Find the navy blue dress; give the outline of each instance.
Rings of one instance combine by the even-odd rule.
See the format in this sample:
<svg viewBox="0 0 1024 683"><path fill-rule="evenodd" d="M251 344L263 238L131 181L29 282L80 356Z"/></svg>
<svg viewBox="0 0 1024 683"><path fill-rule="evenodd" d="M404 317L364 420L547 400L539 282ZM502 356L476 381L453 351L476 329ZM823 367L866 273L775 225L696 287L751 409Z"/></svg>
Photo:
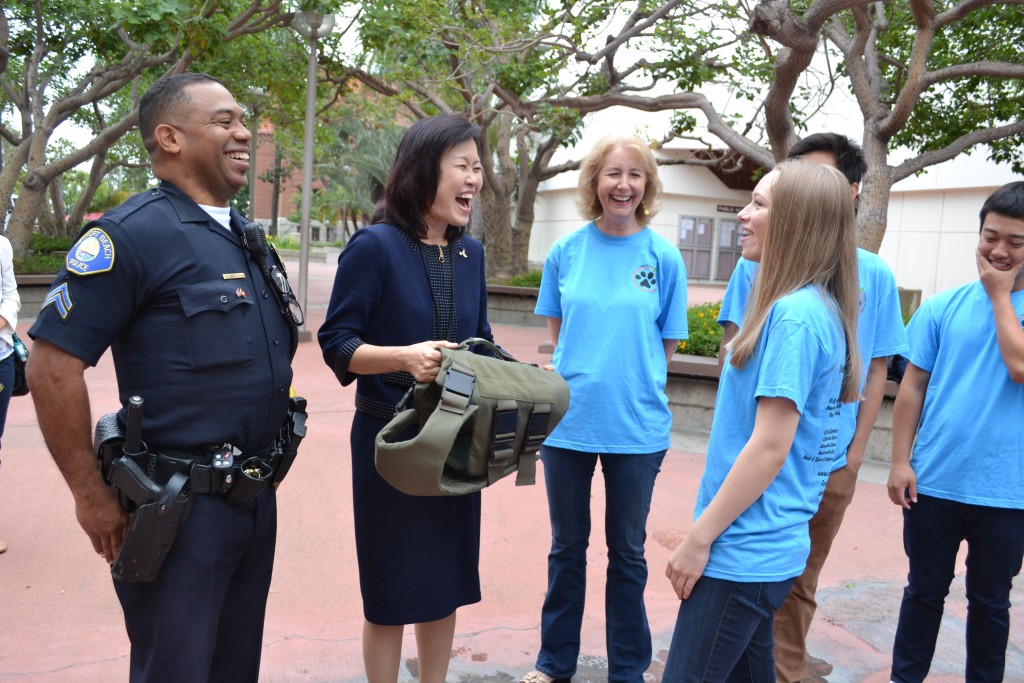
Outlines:
<svg viewBox="0 0 1024 683"><path fill-rule="evenodd" d="M493 339L486 315L485 271L482 245L466 235L443 248L424 244L391 225L379 224L358 230L341 253L326 321L317 334L325 360L344 386L356 380L356 409L351 432L354 513L357 554L365 618L373 624L396 625L434 621L446 617L459 607L480 601L479 573L480 493L445 497L412 497L397 491L377 474L374 463L374 438L395 413L393 408L415 381L405 372L357 376L347 369L353 353L362 343L384 346L402 346L442 338L457 342L470 337Z"/></svg>

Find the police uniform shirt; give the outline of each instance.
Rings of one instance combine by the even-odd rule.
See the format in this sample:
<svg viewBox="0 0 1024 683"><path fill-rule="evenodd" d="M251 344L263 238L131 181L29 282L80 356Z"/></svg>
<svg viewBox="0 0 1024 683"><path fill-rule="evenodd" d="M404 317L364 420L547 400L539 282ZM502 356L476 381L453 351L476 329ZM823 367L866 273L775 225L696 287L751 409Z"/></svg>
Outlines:
<svg viewBox="0 0 1024 683"><path fill-rule="evenodd" d="M88 225L71 251L29 334L33 339L42 338L94 367L108 346L112 351L122 406L132 394L144 397L143 439L151 446L185 450L228 442L248 453L265 448L285 421L292 374L290 363L290 330L274 292L243 245L238 230L243 219L232 211L232 232L223 227L178 188L164 182L157 188L137 195Z"/></svg>

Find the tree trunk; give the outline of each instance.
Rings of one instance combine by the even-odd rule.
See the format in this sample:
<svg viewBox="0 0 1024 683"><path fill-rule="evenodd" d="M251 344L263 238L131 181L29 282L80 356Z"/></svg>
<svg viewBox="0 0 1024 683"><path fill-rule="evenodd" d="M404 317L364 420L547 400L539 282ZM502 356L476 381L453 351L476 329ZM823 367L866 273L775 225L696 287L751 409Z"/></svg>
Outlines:
<svg viewBox="0 0 1024 683"><path fill-rule="evenodd" d="M59 176L50 181L49 187L50 201L52 209L51 219L53 223L53 235L62 235L67 233L67 211L64 200L62 187Z"/></svg>
<svg viewBox="0 0 1024 683"><path fill-rule="evenodd" d="M508 278L514 274L513 259L513 240L511 198L498 186L485 184L482 192L484 225L484 238L486 249L486 272L488 281Z"/></svg>
<svg viewBox="0 0 1024 683"><path fill-rule="evenodd" d="M37 220L47 212L46 195L49 186L50 178L45 177L39 170L45 166L45 147L52 131L38 127L33 134L25 163L27 171L21 186L8 229L8 237L11 242L15 257L23 256L27 251L30 236Z"/></svg>
<svg viewBox="0 0 1024 683"><path fill-rule="evenodd" d="M23 185L8 225L7 236L11 242L15 258L23 257L28 251L29 239L34 227L37 217L43 213L46 201L44 185L42 190L30 190Z"/></svg>
<svg viewBox="0 0 1024 683"><path fill-rule="evenodd" d="M14 201L21 170L27 160L29 151L29 143L26 141L16 147L10 159L8 159L0 173L0 196L4 200L3 212L11 215L7 227L7 235L11 242L15 257L22 257L27 249L28 238L34 218L35 213L28 214L29 227L24 232L24 237L20 239L18 224L26 221L24 208L19 216L18 201Z"/></svg>
<svg viewBox="0 0 1024 683"><path fill-rule="evenodd" d="M105 161L106 152L96 155L93 159L88 182L77 199L73 208L68 222L69 227L77 231L83 222L84 216L109 169Z"/></svg>
<svg viewBox="0 0 1024 683"><path fill-rule="evenodd" d="M529 245L535 214L535 202L539 180L529 176L522 179L519 194L519 209L517 213L513 232L512 255L512 274L523 274L529 270Z"/></svg>
<svg viewBox="0 0 1024 683"><path fill-rule="evenodd" d="M512 260L513 274L519 274L526 273L529 269L529 245L532 232L532 226L535 220L536 200L541 177L540 167L546 166L552 153L539 152L545 157L540 163L535 162L520 179L516 217L513 235L513 247Z"/></svg>
<svg viewBox="0 0 1024 683"><path fill-rule="evenodd" d="M888 206L892 181L890 170L887 163L887 141L882 139L866 125L863 138L863 149L867 163L867 171L861 182L861 191L858 199L857 216L858 242L859 246L874 253L878 252L886 230Z"/></svg>
<svg viewBox="0 0 1024 683"><path fill-rule="evenodd" d="M513 231L513 199L517 175L517 168L511 157L512 119L507 116L498 116L483 130L481 136L482 158L484 162L485 182L481 193L484 223L484 241L486 249L487 280L498 280L507 278L515 274L513 259L514 248ZM497 139L495 147L491 149L488 130L492 126L497 126Z"/></svg>

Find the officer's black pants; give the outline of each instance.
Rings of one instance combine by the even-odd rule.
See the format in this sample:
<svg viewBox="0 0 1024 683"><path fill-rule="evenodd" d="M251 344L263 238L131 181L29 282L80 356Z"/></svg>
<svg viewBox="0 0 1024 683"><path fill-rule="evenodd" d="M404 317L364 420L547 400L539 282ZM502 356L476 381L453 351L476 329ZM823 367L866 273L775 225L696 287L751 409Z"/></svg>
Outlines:
<svg viewBox="0 0 1024 683"><path fill-rule="evenodd" d="M130 683L256 683L259 670L266 603L271 580L276 539L276 497L269 486L251 504L244 506L227 505L219 494L195 495L189 517L180 529L156 581L149 583L113 582L124 612L131 647Z"/></svg>

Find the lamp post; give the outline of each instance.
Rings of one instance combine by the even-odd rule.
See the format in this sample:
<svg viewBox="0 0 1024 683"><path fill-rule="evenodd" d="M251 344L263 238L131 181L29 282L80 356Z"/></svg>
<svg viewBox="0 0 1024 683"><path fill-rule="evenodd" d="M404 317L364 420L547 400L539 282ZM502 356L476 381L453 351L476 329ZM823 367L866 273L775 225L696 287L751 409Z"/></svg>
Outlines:
<svg viewBox="0 0 1024 683"><path fill-rule="evenodd" d="M256 194L258 178L257 169L257 158L259 127L259 115L262 109L267 94L262 88L254 87L246 92L251 117L251 134L249 156L250 169L249 186L249 219L256 222Z"/></svg>
<svg viewBox="0 0 1024 683"><path fill-rule="evenodd" d="M305 313L307 305L309 245L311 230L310 222L312 187L313 151L313 136L317 75L317 37L328 34L333 30L335 20L333 14L325 14L317 10L300 10L295 13L292 26L302 35L310 41L310 50L308 62L304 141L303 174L303 189L301 203L300 242L298 300ZM311 333L306 330L304 325L300 329L300 340L307 341L311 339Z"/></svg>

